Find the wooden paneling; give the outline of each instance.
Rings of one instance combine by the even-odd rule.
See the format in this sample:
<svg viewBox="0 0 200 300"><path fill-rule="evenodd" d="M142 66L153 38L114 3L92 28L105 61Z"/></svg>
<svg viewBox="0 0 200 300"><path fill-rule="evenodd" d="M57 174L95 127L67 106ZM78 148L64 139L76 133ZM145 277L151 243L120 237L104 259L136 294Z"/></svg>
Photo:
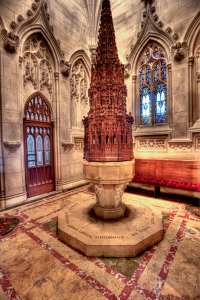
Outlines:
<svg viewBox="0 0 200 300"><path fill-rule="evenodd" d="M185 182L197 184L200 184L200 162L196 161L188 161L166 160L153 160L139 159L135 159L135 176L144 178L153 179L167 180L174 181Z"/></svg>

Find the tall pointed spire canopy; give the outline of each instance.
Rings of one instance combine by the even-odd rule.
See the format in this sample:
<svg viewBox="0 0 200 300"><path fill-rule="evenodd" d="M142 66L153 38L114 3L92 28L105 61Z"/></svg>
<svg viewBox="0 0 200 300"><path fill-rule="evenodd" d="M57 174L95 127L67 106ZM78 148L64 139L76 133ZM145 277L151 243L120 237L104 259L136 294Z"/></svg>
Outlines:
<svg viewBox="0 0 200 300"><path fill-rule="evenodd" d="M119 60L118 55L115 38L114 28L109 0L103 0L102 4L101 19L98 40L98 45L96 58L96 62L92 65L91 74L91 83L88 91L88 95L90 99L90 110L87 117L83 119L84 127L84 158L89 161L116 161L133 160L132 131L133 116L126 114L126 101L127 91L126 86L124 83L124 67Z"/></svg>
<svg viewBox="0 0 200 300"><path fill-rule="evenodd" d="M118 53L116 45L114 28L113 23L110 5L110 0L103 0L102 5L99 34L98 38L97 59L97 63L103 60L105 63L110 62L115 63L113 62L119 63Z"/></svg>

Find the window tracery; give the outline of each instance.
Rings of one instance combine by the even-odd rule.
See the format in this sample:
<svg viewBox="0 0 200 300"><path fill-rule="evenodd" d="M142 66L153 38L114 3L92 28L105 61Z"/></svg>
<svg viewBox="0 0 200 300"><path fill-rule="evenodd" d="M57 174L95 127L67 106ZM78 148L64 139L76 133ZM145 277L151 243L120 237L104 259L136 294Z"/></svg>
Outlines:
<svg viewBox="0 0 200 300"><path fill-rule="evenodd" d="M28 101L25 108L25 112L26 120L30 120L43 121L50 122L51 120L51 113L48 105L46 101L38 94L39 95L35 95L30 101Z"/></svg>
<svg viewBox="0 0 200 300"><path fill-rule="evenodd" d="M53 81L52 72L52 59L51 54L46 44L43 40L41 36L35 35L27 39L24 45L23 50L23 56L22 60L23 64L23 83L25 88L28 81L32 82L31 83L36 91L38 89L42 91L45 85L50 95L52 92L52 79Z"/></svg>
<svg viewBox="0 0 200 300"><path fill-rule="evenodd" d="M89 109L88 98L88 91L87 93L89 80L87 72L83 62L81 59L78 59L72 66L71 76L70 81L70 93L72 108L72 126L77 127L83 127L82 120L84 116L86 116Z"/></svg>
<svg viewBox="0 0 200 300"><path fill-rule="evenodd" d="M157 44L151 42L147 47L141 56L139 62L139 72L140 84L139 88L140 96L140 121L141 125L155 124L167 122L167 93L166 62L166 55L164 49Z"/></svg>

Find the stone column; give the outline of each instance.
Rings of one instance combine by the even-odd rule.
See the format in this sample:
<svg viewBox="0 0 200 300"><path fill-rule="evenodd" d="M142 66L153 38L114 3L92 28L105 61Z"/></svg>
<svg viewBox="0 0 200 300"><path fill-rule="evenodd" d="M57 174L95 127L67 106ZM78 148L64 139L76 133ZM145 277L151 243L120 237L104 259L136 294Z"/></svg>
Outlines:
<svg viewBox="0 0 200 300"><path fill-rule="evenodd" d="M172 114L173 110L172 95L172 76L171 67L171 63L169 63L168 65L167 63L168 73L168 97L167 97L169 102L168 103L167 105L168 109L168 115L169 119L168 121L170 129L172 126Z"/></svg>
<svg viewBox="0 0 200 300"><path fill-rule="evenodd" d="M60 140L60 110L59 91L59 73L57 72L54 73L55 83L55 92L56 110L56 120L55 125L56 123L55 134L55 156L54 154L55 160L55 186L57 191L61 190L61 168L60 157L61 153Z"/></svg>
<svg viewBox="0 0 200 300"><path fill-rule="evenodd" d="M189 102L189 127L192 127L193 125L193 89L192 82L193 84L192 80L193 78L192 73L193 67L194 57L190 57L188 58L189 70L189 85L188 90L189 88L189 94L188 92L189 100L188 98Z"/></svg>
<svg viewBox="0 0 200 300"><path fill-rule="evenodd" d="M137 105L136 104L137 100L136 102L136 83L137 75L133 75L132 78L132 110L134 122L133 129L135 131L137 129L136 110Z"/></svg>

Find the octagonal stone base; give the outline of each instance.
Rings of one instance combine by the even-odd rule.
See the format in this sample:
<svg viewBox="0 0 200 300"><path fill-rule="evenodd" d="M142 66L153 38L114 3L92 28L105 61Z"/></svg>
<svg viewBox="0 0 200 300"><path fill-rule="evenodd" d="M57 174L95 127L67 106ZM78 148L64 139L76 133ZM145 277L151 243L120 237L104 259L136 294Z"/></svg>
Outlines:
<svg viewBox="0 0 200 300"><path fill-rule="evenodd" d="M90 200L83 201L79 201L73 202L59 213L58 218L58 235L59 239L78 250L82 252L87 256L102 257L134 257L136 256L161 240L163 236L162 214L156 210L146 206L141 203L134 202L134 206L131 201L126 200L126 208L125 216L116 220L103 220L96 218L93 210L94 200Z"/></svg>

